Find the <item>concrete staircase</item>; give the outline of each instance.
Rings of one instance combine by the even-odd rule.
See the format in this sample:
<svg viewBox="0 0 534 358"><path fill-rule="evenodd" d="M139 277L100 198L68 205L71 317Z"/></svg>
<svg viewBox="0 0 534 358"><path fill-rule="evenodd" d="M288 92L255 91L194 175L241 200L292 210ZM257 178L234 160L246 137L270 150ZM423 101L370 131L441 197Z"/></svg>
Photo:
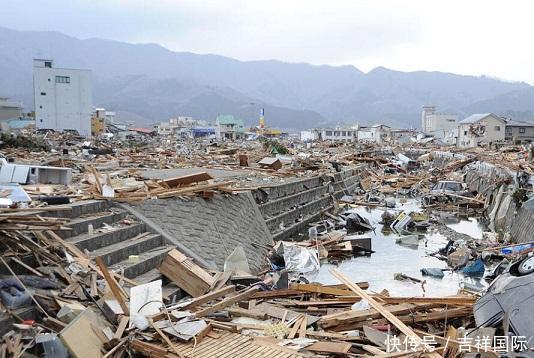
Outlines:
<svg viewBox="0 0 534 358"><path fill-rule="evenodd" d="M168 245L160 235L147 231L144 223L138 221L134 218L128 218L128 212L123 209L111 206L111 203L105 201L91 200L71 204L72 211L66 211L48 212L47 215L58 217L68 217L72 220L66 225L73 230L58 232L58 234L67 241L74 244L81 250L88 253L91 258L101 256L109 269L116 271L122 271L125 277L132 279L139 283L145 283L162 277L157 268L165 256L174 246ZM88 232L89 225L93 225L94 233L90 236Z"/></svg>

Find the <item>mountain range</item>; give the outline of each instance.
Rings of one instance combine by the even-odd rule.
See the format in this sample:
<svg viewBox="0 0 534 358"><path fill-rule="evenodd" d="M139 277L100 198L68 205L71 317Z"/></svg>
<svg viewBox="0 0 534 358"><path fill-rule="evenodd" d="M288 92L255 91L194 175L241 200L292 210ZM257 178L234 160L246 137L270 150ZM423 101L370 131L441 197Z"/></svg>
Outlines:
<svg viewBox="0 0 534 358"><path fill-rule="evenodd" d="M420 123L421 105L436 104L441 112L457 114L461 117L477 112L492 112L517 119L529 119L534 117L534 88L525 82L510 82L484 76L469 76L440 72L402 72L379 67L365 74L354 66L319 66L302 63L287 63L275 60L257 61L241 61L218 55L175 52L155 44L133 44L102 39L79 39L56 32L18 31L0 27L0 95L22 101L29 110L33 107L32 58L51 58L57 67L87 68L92 70L94 105L118 112L118 119L135 121L140 125L147 125L180 115L185 115L213 122L217 114L232 114L245 119L247 126L257 123L260 108L265 108L267 125L287 129L299 129L340 124L356 124L384 123L399 127L418 127Z"/></svg>

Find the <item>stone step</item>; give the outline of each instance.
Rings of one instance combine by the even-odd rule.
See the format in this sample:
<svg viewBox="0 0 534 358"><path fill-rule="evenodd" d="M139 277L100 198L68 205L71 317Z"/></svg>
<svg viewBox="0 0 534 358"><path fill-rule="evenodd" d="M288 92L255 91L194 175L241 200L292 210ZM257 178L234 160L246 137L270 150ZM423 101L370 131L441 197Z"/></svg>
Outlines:
<svg viewBox="0 0 534 358"><path fill-rule="evenodd" d="M107 267L124 260L128 259L132 255L140 255L163 245L164 241L161 235L146 232L144 236L139 238L135 237L95 250L90 253L91 257L101 256Z"/></svg>
<svg viewBox="0 0 534 358"><path fill-rule="evenodd" d="M145 227L144 223L135 223L135 224L118 227L113 230L90 235L86 233L67 239L67 241L76 245L79 249L93 251L103 247L115 244L118 242L124 241L135 236L140 234L145 231Z"/></svg>
<svg viewBox="0 0 534 358"><path fill-rule="evenodd" d="M119 221L123 219L127 216L128 212L124 210L114 209L114 211L95 213L93 215L86 217L82 217L74 219L69 222L65 226L73 229L69 231L59 231L58 234L64 239L73 237L79 235L83 233L87 233L89 224L92 224L94 229L100 228L104 223L111 224Z"/></svg>
<svg viewBox="0 0 534 358"><path fill-rule="evenodd" d="M158 267L161 262L167 254L168 251L175 247L171 245L162 246L150 251L141 253L139 256L139 261L134 263L130 262L126 259L115 264L108 268L116 272L120 272L121 267L124 271L124 275L128 278L133 279L153 269Z"/></svg>
<svg viewBox="0 0 534 358"><path fill-rule="evenodd" d="M71 210L67 210L49 211L43 212L44 216L54 217L69 218L75 218L84 215L105 211L111 209L111 202L104 200L85 200L65 205L71 207Z"/></svg>
<svg viewBox="0 0 534 358"><path fill-rule="evenodd" d="M157 268L154 268L136 277L135 280L138 284L142 284L147 283L161 279L162 280L164 280L164 276L161 274Z"/></svg>

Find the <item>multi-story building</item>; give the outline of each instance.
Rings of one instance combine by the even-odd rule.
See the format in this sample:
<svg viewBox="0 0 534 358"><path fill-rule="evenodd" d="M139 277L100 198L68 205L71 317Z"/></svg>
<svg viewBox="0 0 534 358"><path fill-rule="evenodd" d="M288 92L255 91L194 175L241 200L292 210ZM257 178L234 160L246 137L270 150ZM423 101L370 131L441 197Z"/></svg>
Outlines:
<svg viewBox="0 0 534 358"><path fill-rule="evenodd" d="M463 148L480 146L502 141L505 139L505 129L506 121L502 118L492 113L485 113L481 114L474 114L459 122L457 146Z"/></svg>
<svg viewBox="0 0 534 358"><path fill-rule="evenodd" d="M216 137L219 139L225 139L232 140L243 139L245 136L245 128L243 119L236 118L232 115L218 115L215 122L216 126Z"/></svg>
<svg viewBox="0 0 534 358"><path fill-rule="evenodd" d="M534 142L534 122L530 121L508 120L505 127L505 140L515 142L519 142L523 143L527 142L529 143Z"/></svg>
<svg viewBox="0 0 534 358"><path fill-rule="evenodd" d="M421 124L423 133L430 135L440 139L443 139L450 136L450 132L456 130L458 123L458 116L450 114L441 114L436 112L436 106L426 105L422 107L422 120Z"/></svg>
<svg viewBox="0 0 534 358"><path fill-rule="evenodd" d="M0 128L3 132L9 130L8 120L19 119L22 117L22 112L23 108L21 103L13 101L10 101L8 97L0 97Z"/></svg>
<svg viewBox="0 0 534 358"><path fill-rule="evenodd" d="M91 136L92 96L91 70L55 68L52 60L42 59L34 59L34 97L36 129L49 129L57 131L77 131L81 136Z"/></svg>
<svg viewBox="0 0 534 358"><path fill-rule="evenodd" d="M353 142L355 139L356 130L351 128L335 127L337 128L322 128L316 130L318 140L336 142Z"/></svg>
<svg viewBox="0 0 534 358"><path fill-rule="evenodd" d="M360 142L372 142L380 144L391 141L391 128L384 124L378 124L368 127L359 127L357 134L357 140Z"/></svg>

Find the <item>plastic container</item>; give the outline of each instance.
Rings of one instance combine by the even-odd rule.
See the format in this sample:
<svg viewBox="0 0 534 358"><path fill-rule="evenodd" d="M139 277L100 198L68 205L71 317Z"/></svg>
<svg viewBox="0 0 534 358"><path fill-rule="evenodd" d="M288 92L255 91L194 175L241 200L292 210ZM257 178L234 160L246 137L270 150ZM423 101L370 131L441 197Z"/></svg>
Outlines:
<svg viewBox="0 0 534 358"><path fill-rule="evenodd" d="M0 293L2 299L2 303L9 309L16 309L24 307L30 306L32 302L31 296L25 291L20 291L12 286L9 291L7 290L1 290Z"/></svg>
<svg viewBox="0 0 534 358"><path fill-rule="evenodd" d="M44 351L44 357L49 358L68 358L69 356L68 351L56 334L51 333L41 334L36 337L36 344L42 344Z"/></svg>

